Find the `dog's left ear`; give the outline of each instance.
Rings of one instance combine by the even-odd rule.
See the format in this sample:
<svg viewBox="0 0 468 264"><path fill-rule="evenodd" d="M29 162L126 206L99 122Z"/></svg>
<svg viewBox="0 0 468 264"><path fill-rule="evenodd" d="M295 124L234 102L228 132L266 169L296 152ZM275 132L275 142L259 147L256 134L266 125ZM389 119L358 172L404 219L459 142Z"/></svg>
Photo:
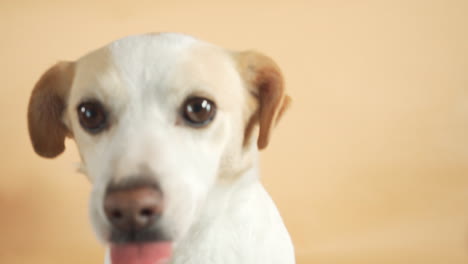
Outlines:
<svg viewBox="0 0 468 264"><path fill-rule="evenodd" d="M272 129L284 113L290 104L291 98L285 94L283 77L279 68L275 62L270 58L260 53L253 51L247 51L235 54L235 58L237 62L240 73L249 91L258 101L258 107L257 114L259 127L260 127L257 145L260 150L266 148L270 139Z"/></svg>
<svg viewBox="0 0 468 264"><path fill-rule="evenodd" d="M51 158L57 156L64 151L65 147L64 143L65 137L70 133L62 121L63 113L66 106L66 99L73 80L74 72L74 62L59 62L44 73L35 86L31 95L28 108L28 123L29 133L35 152L41 156Z"/></svg>

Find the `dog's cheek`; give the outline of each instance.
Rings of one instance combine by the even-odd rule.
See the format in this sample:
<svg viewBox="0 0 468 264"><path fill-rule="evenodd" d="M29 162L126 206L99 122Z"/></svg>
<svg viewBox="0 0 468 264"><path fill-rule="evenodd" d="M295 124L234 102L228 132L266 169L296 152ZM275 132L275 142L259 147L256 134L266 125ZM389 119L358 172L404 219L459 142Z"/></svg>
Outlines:
<svg viewBox="0 0 468 264"><path fill-rule="evenodd" d="M186 151L177 148L174 143L171 153L177 154L173 159L165 161L165 170L159 167L161 175L164 175L160 182L165 194L166 208L162 220L163 227L176 241L182 239L189 229L196 224L197 216L203 207L204 202L216 179L217 171L217 165L219 162L216 157L216 153L209 153L213 150L206 146L199 146L198 152L193 149ZM196 147L188 145L184 147ZM170 156L169 153L166 157Z"/></svg>
<svg viewBox="0 0 468 264"><path fill-rule="evenodd" d="M189 188L181 188L179 195L175 196L168 197L167 207L161 220L161 225L167 234L176 242L182 240L187 232L194 225L198 209L201 203L200 200L200 196L191 189Z"/></svg>
<svg viewBox="0 0 468 264"><path fill-rule="evenodd" d="M89 213L90 219L92 226L97 238L103 243L107 243L110 236L110 226L104 213L103 208L103 202L105 190L105 184L103 183L96 182L94 186L90 197L89 204Z"/></svg>

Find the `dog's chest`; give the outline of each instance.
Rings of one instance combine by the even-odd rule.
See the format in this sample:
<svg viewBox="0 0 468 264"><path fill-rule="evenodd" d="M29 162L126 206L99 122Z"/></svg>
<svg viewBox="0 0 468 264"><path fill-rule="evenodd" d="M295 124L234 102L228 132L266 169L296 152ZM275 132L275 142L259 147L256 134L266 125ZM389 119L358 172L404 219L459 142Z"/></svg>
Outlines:
<svg viewBox="0 0 468 264"><path fill-rule="evenodd" d="M215 205L202 214L200 220L191 229L186 238L178 245L173 257L171 264L216 264L256 264L260 263L271 264L285 264L294 263L294 259L291 241L280 216L273 202L260 183L256 183L248 189L233 195L226 201L216 200L224 204L217 209Z"/></svg>

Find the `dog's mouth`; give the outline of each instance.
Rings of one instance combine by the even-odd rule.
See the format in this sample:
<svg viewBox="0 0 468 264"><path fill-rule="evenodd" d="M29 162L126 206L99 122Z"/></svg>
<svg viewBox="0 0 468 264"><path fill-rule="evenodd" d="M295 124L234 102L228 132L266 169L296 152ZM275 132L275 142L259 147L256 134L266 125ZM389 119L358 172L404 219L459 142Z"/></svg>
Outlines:
<svg viewBox="0 0 468 264"><path fill-rule="evenodd" d="M165 241L161 241L159 242L133 243L119 244L115 244L111 246L111 258L112 264L167 264L172 256L172 243Z"/></svg>
<svg viewBox="0 0 468 264"><path fill-rule="evenodd" d="M123 231L119 230L113 230L110 237L111 249L111 256L112 264L166 264L172 256L172 242L163 232L159 231L161 229L152 229L138 230L132 229Z"/></svg>
<svg viewBox="0 0 468 264"><path fill-rule="evenodd" d="M163 232L161 228L155 228L139 230L133 228L128 230L113 229L111 232L110 238L109 240L111 244L130 244L145 243L158 242L171 241L171 239Z"/></svg>

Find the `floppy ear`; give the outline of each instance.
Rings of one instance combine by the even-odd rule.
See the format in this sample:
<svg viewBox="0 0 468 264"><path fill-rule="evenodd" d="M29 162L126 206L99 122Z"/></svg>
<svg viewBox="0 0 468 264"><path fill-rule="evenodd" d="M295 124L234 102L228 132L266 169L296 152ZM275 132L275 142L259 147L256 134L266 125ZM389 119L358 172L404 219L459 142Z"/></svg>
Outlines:
<svg viewBox="0 0 468 264"><path fill-rule="evenodd" d="M38 155L49 158L55 157L63 152L65 148L64 141L67 134L70 133L62 121L62 116L66 106L66 97L71 86L74 74L74 62L59 62L44 73L35 86L31 95L28 108L28 122L29 134L35 151Z"/></svg>
<svg viewBox="0 0 468 264"><path fill-rule="evenodd" d="M256 114L258 119L258 123L260 128L257 143L258 148L262 149L266 148L269 142L272 130L290 104L291 98L285 94L282 74L279 68L273 60L264 55L254 51L246 51L236 55L239 70L249 91L258 101L258 109Z"/></svg>

